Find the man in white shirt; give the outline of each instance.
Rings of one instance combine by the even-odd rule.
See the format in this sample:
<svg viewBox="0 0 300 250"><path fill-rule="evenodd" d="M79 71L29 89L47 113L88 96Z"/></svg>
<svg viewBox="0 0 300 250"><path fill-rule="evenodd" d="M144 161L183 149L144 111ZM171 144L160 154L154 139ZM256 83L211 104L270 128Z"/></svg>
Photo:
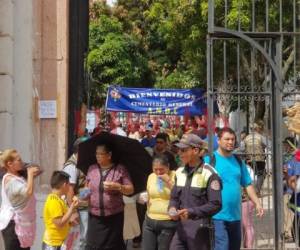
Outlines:
<svg viewBox="0 0 300 250"><path fill-rule="evenodd" d="M70 187L67 197L67 200L70 205L74 196L74 195L78 195L80 191L85 187L85 175L76 167L77 163L77 156L78 152L79 144L87 139L86 137L81 137L76 140L73 145L73 153L69 159L68 159L64 165L63 171L69 174L70 178L69 177ZM80 200L78 209L80 228L80 237L79 246L75 246L73 250L77 250L85 249L86 245L86 238L88 223L88 202L86 201Z"/></svg>

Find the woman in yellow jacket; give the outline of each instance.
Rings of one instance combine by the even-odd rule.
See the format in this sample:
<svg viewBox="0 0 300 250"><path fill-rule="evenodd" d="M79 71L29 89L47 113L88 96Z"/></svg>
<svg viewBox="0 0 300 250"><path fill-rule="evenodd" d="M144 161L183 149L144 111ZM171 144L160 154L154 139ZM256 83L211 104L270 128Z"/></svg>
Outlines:
<svg viewBox="0 0 300 250"><path fill-rule="evenodd" d="M143 250L168 250L171 241L176 228L177 223L171 219L168 213L168 209L170 197L171 190L174 184L175 175L175 171L170 171L169 166L168 158L163 155L159 155L154 158L153 163L153 173L149 175L147 183L147 190L148 196L147 211L145 219L143 226Z"/></svg>

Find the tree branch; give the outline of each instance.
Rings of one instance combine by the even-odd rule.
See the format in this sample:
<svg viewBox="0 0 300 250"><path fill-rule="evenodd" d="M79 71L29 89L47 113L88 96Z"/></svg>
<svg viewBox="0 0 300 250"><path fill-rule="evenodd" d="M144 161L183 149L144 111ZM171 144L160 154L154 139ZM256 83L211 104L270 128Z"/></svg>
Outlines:
<svg viewBox="0 0 300 250"><path fill-rule="evenodd" d="M291 65L294 61L295 49L293 49L290 54L286 61L284 62L284 66L282 70L282 76L284 80L285 78L287 73Z"/></svg>
<svg viewBox="0 0 300 250"><path fill-rule="evenodd" d="M242 61L243 65L244 65L243 70L245 77L247 74L247 76L250 80L251 75L250 66L247 59L243 53L242 56Z"/></svg>
<svg viewBox="0 0 300 250"><path fill-rule="evenodd" d="M288 47L283 51L283 55L284 55L290 51L290 50L294 48L293 44Z"/></svg>

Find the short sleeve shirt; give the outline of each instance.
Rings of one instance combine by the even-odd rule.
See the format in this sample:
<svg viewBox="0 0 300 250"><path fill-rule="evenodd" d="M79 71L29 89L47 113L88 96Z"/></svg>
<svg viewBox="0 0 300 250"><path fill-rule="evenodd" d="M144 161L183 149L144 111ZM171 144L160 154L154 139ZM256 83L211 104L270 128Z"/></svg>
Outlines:
<svg viewBox="0 0 300 250"><path fill-rule="evenodd" d="M241 191L241 187L245 187L249 186L252 182L250 175L245 164L243 162L241 166L233 154L229 157L225 157L219 154L217 150L214 153L216 158L215 161L215 168L220 177L222 181L222 207L221 211L216 214L213 218L215 219L227 221L237 221L241 220L241 198L242 194ZM205 157L205 161L209 164L209 157Z"/></svg>
<svg viewBox="0 0 300 250"><path fill-rule="evenodd" d="M289 177L290 176L296 176L294 175L299 176L300 174L300 162L298 161L293 157L293 158L286 163L286 165Z"/></svg>
<svg viewBox="0 0 300 250"><path fill-rule="evenodd" d="M58 196L57 195L52 193L53 194L49 194L46 200L44 207L43 216L44 218L45 230L43 238L43 241L47 244L51 246L61 246L68 234L70 227L68 223L66 223L63 227L59 228L53 223L53 219L64 216L67 212L68 208L64 200L63 200Z"/></svg>
<svg viewBox="0 0 300 250"><path fill-rule="evenodd" d="M12 206L16 209L21 208L25 206L27 201L27 186L26 182L22 181L18 178L12 178L8 180L8 181L5 185L5 191L10 202Z"/></svg>
<svg viewBox="0 0 300 250"><path fill-rule="evenodd" d="M70 164L66 166L63 169L63 171L70 175L69 181L71 182L69 183L75 185L77 182L78 175L78 171L75 165L74 164Z"/></svg>

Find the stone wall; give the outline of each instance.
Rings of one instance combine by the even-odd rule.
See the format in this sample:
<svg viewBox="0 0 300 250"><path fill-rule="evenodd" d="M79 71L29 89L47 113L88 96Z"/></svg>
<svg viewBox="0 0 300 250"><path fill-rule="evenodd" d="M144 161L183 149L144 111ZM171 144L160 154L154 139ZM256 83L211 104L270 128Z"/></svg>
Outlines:
<svg viewBox="0 0 300 250"><path fill-rule="evenodd" d="M66 158L67 130L67 113L68 59L68 8L69 0L1 0L0 9L0 132L0 150L13 147L21 153L23 160L36 162L43 167L44 173L39 179L36 188L38 192L42 191L41 186L48 185L52 171L61 167ZM57 119L39 119L38 112L38 100L57 100ZM40 233L36 245L40 246ZM0 250L4 248L0 238Z"/></svg>
<svg viewBox="0 0 300 250"><path fill-rule="evenodd" d="M14 6L12 0L1 1L0 8L0 90L0 131L2 131L0 141L0 148L12 147L12 135L13 113L13 58L14 36L14 28L13 30L14 22L13 18Z"/></svg>
<svg viewBox="0 0 300 250"><path fill-rule="evenodd" d="M0 7L0 90L0 150L11 147L18 149L21 153L24 160L40 163L48 170L57 168L64 162L66 155L67 114L68 50L68 0L24 0L20 1L2 0ZM57 100L57 119L39 119L38 114L38 100ZM42 183L47 182L50 172L45 174L41 179Z"/></svg>
<svg viewBox="0 0 300 250"><path fill-rule="evenodd" d="M66 158L67 128L67 112L68 54L68 0L45 0L41 1L37 0L33 0L34 4L34 17L36 21L33 23L34 31L33 70L33 87L35 91L34 104L35 109L34 130L34 151L33 160L40 163L46 171L41 177L41 184L48 184L51 174L53 170L61 167ZM38 100L57 100L57 119L38 119Z"/></svg>

